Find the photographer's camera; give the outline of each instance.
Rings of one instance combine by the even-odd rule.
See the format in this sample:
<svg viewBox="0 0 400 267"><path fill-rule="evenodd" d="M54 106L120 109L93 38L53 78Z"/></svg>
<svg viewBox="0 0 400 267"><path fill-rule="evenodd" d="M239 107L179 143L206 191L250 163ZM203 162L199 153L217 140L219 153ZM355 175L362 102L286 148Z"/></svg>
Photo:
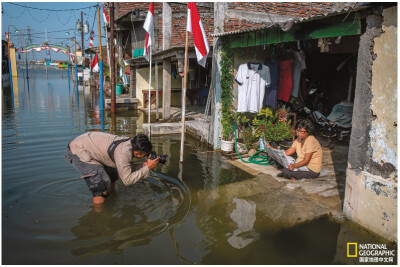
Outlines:
<svg viewBox="0 0 400 267"><path fill-rule="evenodd" d="M164 164L166 163L167 159L168 156L166 155L157 155L156 152L153 151L149 154L151 155L150 159L153 160L157 158L158 156L159 162L159 163Z"/></svg>

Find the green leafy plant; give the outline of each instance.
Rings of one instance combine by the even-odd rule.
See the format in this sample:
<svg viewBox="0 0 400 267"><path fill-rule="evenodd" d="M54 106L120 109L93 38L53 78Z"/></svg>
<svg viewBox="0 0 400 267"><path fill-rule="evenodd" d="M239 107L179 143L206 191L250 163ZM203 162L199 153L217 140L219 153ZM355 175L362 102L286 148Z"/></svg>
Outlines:
<svg viewBox="0 0 400 267"><path fill-rule="evenodd" d="M103 64L103 70L104 76L106 76L110 77L110 69L108 64Z"/></svg>
<svg viewBox="0 0 400 267"><path fill-rule="evenodd" d="M252 127L248 127L241 131L240 137L241 139L248 149L256 149L258 146L257 142L258 142L259 139L260 138L253 134L253 129Z"/></svg>
<svg viewBox="0 0 400 267"><path fill-rule="evenodd" d="M265 140L269 142L273 141L277 142L278 141L288 140L292 141L294 137L295 131L292 126L288 123L283 122L279 122L275 124L271 123L267 123L263 129L261 131L263 132Z"/></svg>
<svg viewBox="0 0 400 267"><path fill-rule="evenodd" d="M288 118L288 114L286 110L282 109L275 110L268 108L261 109L260 112L255 115L254 116L251 122L251 130L247 129L244 130L242 135L248 148L255 148L256 144L260 137L264 137L266 141L271 142L277 142L285 140L293 140L295 133L295 129L291 126L291 122Z"/></svg>
<svg viewBox="0 0 400 267"><path fill-rule="evenodd" d="M233 76L232 63L233 54L226 41L221 52L221 62L220 60L221 68L221 85L222 93L221 98L222 110L221 108L222 114L221 122L222 128L222 139L228 141L233 139L234 133L234 124L236 121L237 117L233 109L233 92L232 94L233 86Z"/></svg>

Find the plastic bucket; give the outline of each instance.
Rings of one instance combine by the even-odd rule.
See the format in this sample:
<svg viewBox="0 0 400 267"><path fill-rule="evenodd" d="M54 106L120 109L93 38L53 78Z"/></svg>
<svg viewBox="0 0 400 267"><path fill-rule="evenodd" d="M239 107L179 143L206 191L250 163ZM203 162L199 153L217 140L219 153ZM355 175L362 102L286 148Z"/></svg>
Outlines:
<svg viewBox="0 0 400 267"><path fill-rule="evenodd" d="M122 84L116 84L116 95L121 95L122 93Z"/></svg>

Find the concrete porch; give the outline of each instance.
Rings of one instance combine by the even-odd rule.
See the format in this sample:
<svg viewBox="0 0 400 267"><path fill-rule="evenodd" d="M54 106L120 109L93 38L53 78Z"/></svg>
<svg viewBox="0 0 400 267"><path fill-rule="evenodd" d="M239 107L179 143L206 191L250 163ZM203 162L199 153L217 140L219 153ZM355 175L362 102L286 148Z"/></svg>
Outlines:
<svg viewBox="0 0 400 267"><path fill-rule="evenodd" d="M339 144L329 145L326 140L319 140L323 148L323 162L321 174L318 178L301 181L294 181L276 176L281 171L272 166L259 165L251 163L245 163L239 159L230 160L226 158L225 160L231 164L247 172L255 177L251 179L221 186L213 190L206 190L201 193L202 197L207 198L207 202L217 206L226 203L232 202L235 198L239 198L256 203L256 210L273 221L277 225L290 227L294 225L309 221L325 216L327 216L336 221L340 222L344 221L345 217L343 213L344 194L345 186L348 150L348 146ZM242 158L248 161L248 156Z"/></svg>

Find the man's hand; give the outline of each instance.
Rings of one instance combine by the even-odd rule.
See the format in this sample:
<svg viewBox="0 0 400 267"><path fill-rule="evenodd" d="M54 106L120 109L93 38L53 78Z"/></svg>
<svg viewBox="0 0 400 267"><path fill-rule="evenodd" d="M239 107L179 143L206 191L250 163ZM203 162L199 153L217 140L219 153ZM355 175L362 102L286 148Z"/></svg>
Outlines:
<svg viewBox="0 0 400 267"><path fill-rule="evenodd" d="M296 168L296 164L291 164L288 166L290 171L291 171L295 170L293 169Z"/></svg>
<svg viewBox="0 0 400 267"><path fill-rule="evenodd" d="M147 165L149 170L151 169L155 169L153 168L157 167L159 160L159 158L157 157L153 160L150 159L151 156L149 156L148 160L144 163L147 163L146 166ZM144 165L146 164L142 164Z"/></svg>

